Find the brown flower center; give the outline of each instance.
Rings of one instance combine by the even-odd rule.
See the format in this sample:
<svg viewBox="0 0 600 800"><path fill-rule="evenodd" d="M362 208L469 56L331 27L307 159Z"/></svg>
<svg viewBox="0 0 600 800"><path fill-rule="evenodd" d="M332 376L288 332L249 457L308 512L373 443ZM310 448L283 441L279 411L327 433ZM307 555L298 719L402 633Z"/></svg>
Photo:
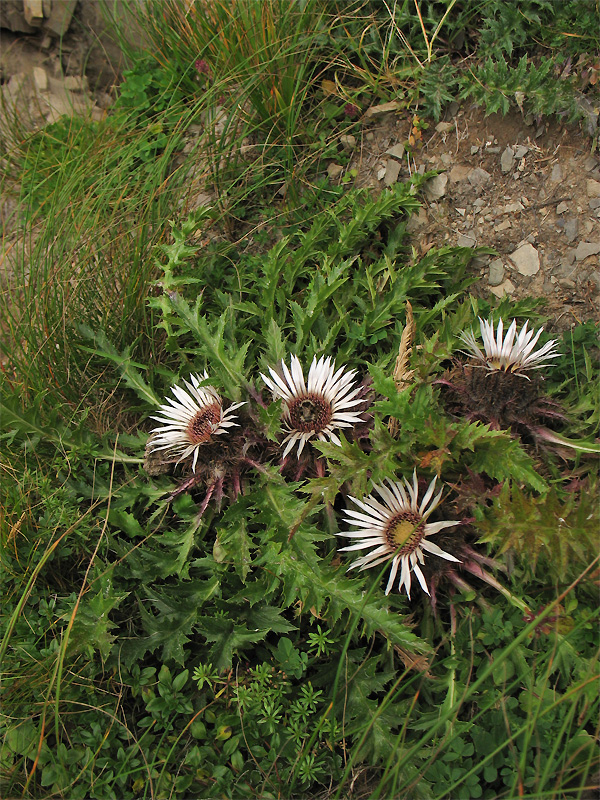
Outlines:
<svg viewBox="0 0 600 800"><path fill-rule="evenodd" d="M322 397L314 394L310 394L293 400L288 407L289 415L291 426L295 429L304 432L319 432L325 429L332 419L333 414L331 404Z"/></svg>
<svg viewBox="0 0 600 800"><path fill-rule="evenodd" d="M414 551L422 540L424 536L425 525L422 517L418 514L406 511L407 512L400 512L390 519L384 533L385 538L389 546L395 551L399 551L399 555L405 555Z"/></svg>
<svg viewBox="0 0 600 800"><path fill-rule="evenodd" d="M186 432L189 439L193 444L201 444L207 441L210 437L215 427L221 420L221 407L219 403L214 403L198 411L189 423Z"/></svg>

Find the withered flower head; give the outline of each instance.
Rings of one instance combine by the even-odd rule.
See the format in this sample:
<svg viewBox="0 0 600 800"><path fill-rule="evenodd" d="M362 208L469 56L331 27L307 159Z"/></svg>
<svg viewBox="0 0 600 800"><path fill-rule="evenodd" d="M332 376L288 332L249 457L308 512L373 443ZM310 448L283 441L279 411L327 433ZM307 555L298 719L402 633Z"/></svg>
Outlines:
<svg viewBox="0 0 600 800"><path fill-rule="evenodd" d="M546 361L560 355L556 349L556 343L553 339L535 351L535 347L544 328L535 331L529 330L527 321L517 335L516 320L513 320L505 335L501 319L495 331L491 321L479 319L483 343L483 352L478 344L472 331L462 333L461 338L469 349L465 354L476 360L465 363L456 361L453 369L446 373L439 383L447 387L445 391L446 404L451 412L489 423L496 429L510 429L528 438L534 438L543 420L564 419L556 403L542 392L543 380L533 373L531 377L525 373L543 367Z"/></svg>

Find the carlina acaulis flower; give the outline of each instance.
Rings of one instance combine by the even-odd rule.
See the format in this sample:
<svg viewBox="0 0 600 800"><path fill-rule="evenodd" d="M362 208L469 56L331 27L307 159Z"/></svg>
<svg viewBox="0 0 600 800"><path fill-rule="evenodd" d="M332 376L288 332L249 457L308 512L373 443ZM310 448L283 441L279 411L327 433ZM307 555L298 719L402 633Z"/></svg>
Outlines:
<svg viewBox="0 0 600 800"><path fill-rule="evenodd" d="M173 386L171 390L176 399L167 398L165 403L160 406L160 414L151 418L163 424L151 432L147 447L149 453L163 450L163 456L166 461L174 460L178 463L193 455L192 471L195 471L200 449L212 441L214 437L223 435L232 427L237 425L233 411L246 403L234 403L224 410L222 400L215 388L209 385L200 385L209 378L205 370L203 376L191 374L190 381L183 381L185 388Z"/></svg>
<svg viewBox="0 0 600 800"><path fill-rule="evenodd" d="M481 350L472 331L462 333L460 338L468 347L467 355L474 358L487 369L493 371L502 371L527 377L524 373L528 370L540 368L549 359L555 358L560 355L556 350L556 340L550 340L538 350L534 349L543 330L542 327L536 332L529 330L527 320L517 336L517 327L516 320L512 321L505 335L503 335L503 320L499 321L495 332L491 319L487 322L479 317L480 329L485 351Z"/></svg>
<svg viewBox="0 0 600 800"><path fill-rule="evenodd" d="M414 573L423 591L429 595L429 590L421 567L426 553L438 556L448 561L459 562L456 557L444 551L428 538L446 528L457 525L457 521L446 520L430 523L426 521L439 504L443 492L443 488L434 496L437 476L431 481L420 504L418 497L418 480L415 470L412 480L388 481L373 487L380 499L371 494L361 500L350 496L351 501L361 510L347 509L345 520L356 529L337 534L358 541L341 549L341 551L371 550L353 562L348 569L357 568L361 571L391 561L391 568L385 594L389 594L400 570L398 586L399 592L404 587L410 599L411 573Z"/></svg>
<svg viewBox="0 0 600 800"><path fill-rule="evenodd" d="M460 337L469 349L465 354L472 358L467 363L456 360L454 368L449 371L437 382L445 386L444 397L448 410L457 415L489 423L493 429L509 429L530 440L538 438L535 432L544 420L564 420L557 404L545 395L542 388L543 382L537 371L550 359L557 357L556 343L553 339L535 351L542 328L536 332L529 330L527 321L518 334L514 319L505 335L501 319L495 331L491 321L486 322L479 318L484 350L481 350L472 331L463 333Z"/></svg>
<svg viewBox="0 0 600 800"><path fill-rule="evenodd" d="M261 374L262 379L273 394L274 399L283 401L284 448L283 459L298 443L298 459L308 440L316 439L342 445L334 430L342 428L349 428L362 421L360 414L352 409L364 402L359 396L362 388L355 385L356 370L335 369L335 364L330 357L313 358L306 383L299 359L292 354L290 369L282 359L281 366L282 374L278 374L273 368L269 368L270 378Z"/></svg>

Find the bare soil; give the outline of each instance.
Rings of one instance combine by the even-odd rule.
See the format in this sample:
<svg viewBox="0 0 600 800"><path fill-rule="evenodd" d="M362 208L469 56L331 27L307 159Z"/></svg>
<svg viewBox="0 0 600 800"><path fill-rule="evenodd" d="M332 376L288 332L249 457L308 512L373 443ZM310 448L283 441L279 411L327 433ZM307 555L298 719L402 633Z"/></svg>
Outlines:
<svg viewBox="0 0 600 800"><path fill-rule="evenodd" d="M497 255L475 258L473 267L480 278L473 290L480 295L545 297L554 330L562 330L598 315L600 290L600 159L591 152L591 139L574 126L566 127L555 121L546 121L539 129L527 125L520 113L487 116L477 107L457 108L453 117L422 132L422 138L400 157L402 147L414 132L412 115L387 114L365 125L355 144L342 138L345 148L352 148L352 156L345 170L356 170L356 185L382 187L418 171L441 170L441 174L425 186L425 208L409 224L415 248L423 254L432 246L451 245L495 248Z"/></svg>

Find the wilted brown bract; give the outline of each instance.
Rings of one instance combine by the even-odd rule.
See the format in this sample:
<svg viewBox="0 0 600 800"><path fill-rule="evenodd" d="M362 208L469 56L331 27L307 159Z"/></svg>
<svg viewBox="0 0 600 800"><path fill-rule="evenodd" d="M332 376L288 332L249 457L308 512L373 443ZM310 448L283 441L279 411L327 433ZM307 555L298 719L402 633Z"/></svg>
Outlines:
<svg viewBox="0 0 600 800"><path fill-rule="evenodd" d="M393 376L399 392L409 384L413 376L413 370L408 369L415 331L415 326L411 303L406 300L406 323L401 338L399 350L394 369ZM390 418L388 422L388 430L392 436L396 436L399 428L398 420L394 418Z"/></svg>

